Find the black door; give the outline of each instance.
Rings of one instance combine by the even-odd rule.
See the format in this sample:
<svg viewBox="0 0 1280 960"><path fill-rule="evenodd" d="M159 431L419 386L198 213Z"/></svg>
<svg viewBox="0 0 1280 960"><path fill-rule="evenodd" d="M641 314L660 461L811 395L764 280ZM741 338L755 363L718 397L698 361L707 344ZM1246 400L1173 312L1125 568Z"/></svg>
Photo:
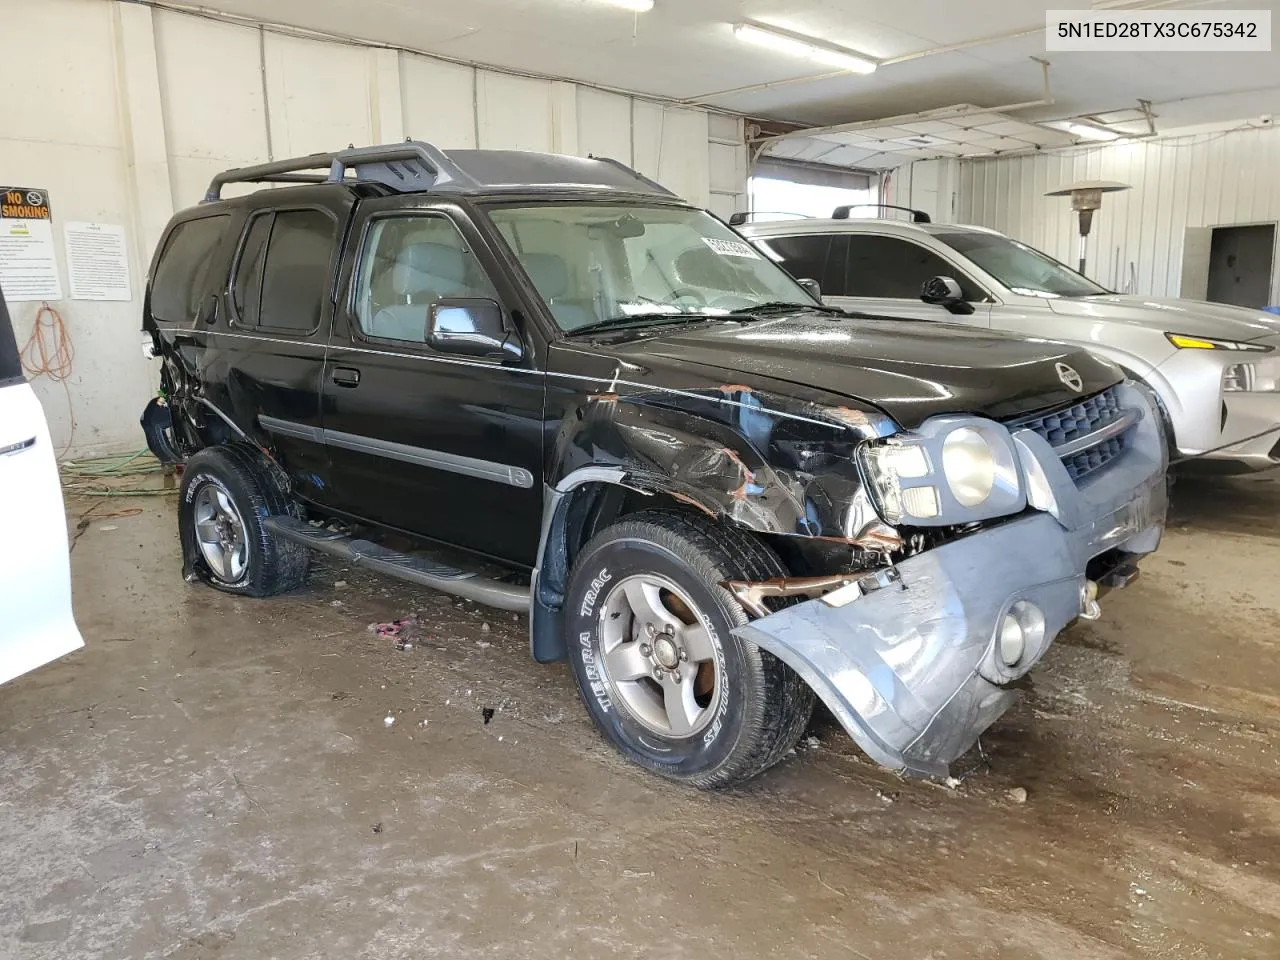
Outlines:
<svg viewBox="0 0 1280 960"><path fill-rule="evenodd" d="M340 261L339 240L353 204L346 192L327 188L294 191L289 204L253 212L245 221L224 298L227 324L217 337L226 369L219 377L208 371L205 380L225 383L226 412L254 436L266 437L290 475L298 494L317 503L331 505L328 452L320 437L320 399L326 346Z"/></svg>
<svg viewBox="0 0 1280 960"><path fill-rule="evenodd" d="M1270 303L1275 233L1275 225L1250 225L1246 226L1213 228L1212 233L1207 296L1209 301L1259 309Z"/></svg>
<svg viewBox="0 0 1280 960"><path fill-rule="evenodd" d="M323 425L340 509L358 517L516 563L533 565L538 540L542 497L542 430L544 386L526 330L524 356L516 361L487 360L436 351L425 343L429 306L441 298L480 298L498 301L515 327L520 325L518 304L501 271L492 268L487 246L461 209L443 203L405 212L402 198L365 203L353 227L354 243L343 275L349 279L335 319L323 385Z"/></svg>

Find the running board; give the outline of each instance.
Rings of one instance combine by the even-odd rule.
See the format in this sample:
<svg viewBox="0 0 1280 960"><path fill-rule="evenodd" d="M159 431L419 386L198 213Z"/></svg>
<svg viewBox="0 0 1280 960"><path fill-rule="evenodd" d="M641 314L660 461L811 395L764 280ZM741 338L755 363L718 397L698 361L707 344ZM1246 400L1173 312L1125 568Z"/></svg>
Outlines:
<svg viewBox="0 0 1280 960"><path fill-rule="evenodd" d="M500 582L432 560L402 553L288 516L274 516L266 519L263 524L272 534L317 551L332 555L379 573L510 612L529 612L530 588Z"/></svg>

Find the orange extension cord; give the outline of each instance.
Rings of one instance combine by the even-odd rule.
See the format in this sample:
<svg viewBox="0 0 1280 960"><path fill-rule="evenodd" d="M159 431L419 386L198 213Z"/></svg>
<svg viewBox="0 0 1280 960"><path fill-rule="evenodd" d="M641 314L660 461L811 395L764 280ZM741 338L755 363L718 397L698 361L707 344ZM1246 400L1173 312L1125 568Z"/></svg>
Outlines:
<svg viewBox="0 0 1280 960"><path fill-rule="evenodd" d="M65 447L59 455L60 460L71 448L77 423L67 379L74 371L74 348L60 313L47 302L42 302L36 316L31 334L20 353L22 365L33 378L44 376L62 385L66 394L70 430Z"/></svg>

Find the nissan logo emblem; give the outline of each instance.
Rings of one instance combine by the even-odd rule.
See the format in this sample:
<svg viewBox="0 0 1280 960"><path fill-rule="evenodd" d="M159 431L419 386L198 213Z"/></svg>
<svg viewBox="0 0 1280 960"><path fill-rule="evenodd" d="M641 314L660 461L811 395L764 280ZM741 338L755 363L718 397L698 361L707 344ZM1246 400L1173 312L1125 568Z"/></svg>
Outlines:
<svg viewBox="0 0 1280 960"><path fill-rule="evenodd" d="M1063 363L1056 363L1056 370L1062 383L1074 391L1079 392L1083 391L1083 381L1079 373L1071 367Z"/></svg>

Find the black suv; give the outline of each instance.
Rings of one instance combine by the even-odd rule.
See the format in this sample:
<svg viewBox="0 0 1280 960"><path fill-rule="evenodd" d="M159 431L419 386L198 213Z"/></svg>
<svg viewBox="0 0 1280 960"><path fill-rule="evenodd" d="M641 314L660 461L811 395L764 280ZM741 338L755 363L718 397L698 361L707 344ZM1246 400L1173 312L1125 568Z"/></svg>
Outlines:
<svg viewBox="0 0 1280 960"><path fill-rule="evenodd" d="M1097 615L1096 589L1131 579L1136 558L1156 548L1164 525L1164 446L1150 397L1112 366L1078 349L930 323L860 316L829 308L720 221L615 161L496 151L448 151L413 141L233 169L216 177L203 204L174 216L153 260L143 322L163 360L162 393L142 415L151 449L164 461L184 463L179 521L187 576L233 593L263 597L303 583L311 549L506 610L528 611L533 658L570 661L587 711L627 756L667 776L710 787L764 771L794 746L819 697L871 758L896 769L938 777L1011 702L1013 685L1075 617ZM252 182L288 185L223 200L224 185ZM476 560L468 570L430 553L440 543Z"/></svg>

